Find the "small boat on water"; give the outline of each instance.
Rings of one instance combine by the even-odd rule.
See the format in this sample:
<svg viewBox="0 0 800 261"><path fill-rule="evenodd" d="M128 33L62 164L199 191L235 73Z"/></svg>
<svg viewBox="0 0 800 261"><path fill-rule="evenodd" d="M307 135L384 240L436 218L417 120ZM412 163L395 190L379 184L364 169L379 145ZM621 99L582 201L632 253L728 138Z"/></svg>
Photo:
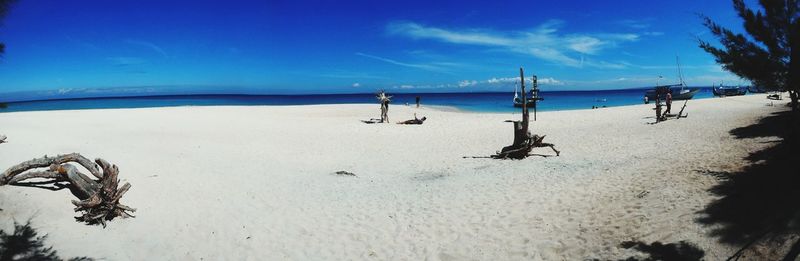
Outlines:
<svg viewBox="0 0 800 261"><path fill-rule="evenodd" d="M522 107L522 98L520 97L519 96L517 92L515 92L515 95L513 101L514 107ZM534 106L535 102L535 99L530 97L532 97L532 91L528 93L527 100L527 106Z"/></svg>
<svg viewBox="0 0 800 261"><path fill-rule="evenodd" d="M534 75L533 82L533 86L526 95L527 105L525 106L535 108L537 102L544 99L538 95L539 90L538 85L536 81L536 77ZM520 88L517 86L515 86L515 92L513 102L514 107L522 107L522 99L519 94Z"/></svg>
<svg viewBox="0 0 800 261"><path fill-rule="evenodd" d="M656 89L667 89L664 91L672 94L672 100L687 100L692 99L694 95L698 93L701 90L698 88L689 88L682 84L677 84L673 85L661 86L657 86L652 90L646 91L645 96L645 103L649 103L649 101L654 101L656 98ZM662 99L666 99L663 96Z"/></svg>
<svg viewBox="0 0 800 261"><path fill-rule="evenodd" d="M712 87L712 91L715 97L716 96L720 97L729 96L734 96L745 95L747 91L747 87L731 86L724 86L721 84L717 87Z"/></svg>
<svg viewBox="0 0 800 261"><path fill-rule="evenodd" d="M682 72L680 68L680 64L676 56L676 61L678 72L678 77L680 80L680 84L665 85L661 86L657 83L654 89L645 91L644 100L645 104L649 103L649 101L655 101L657 98L665 99L666 99L665 95L668 93L672 95L672 100L688 100L693 98L700 90L699 88L691 88L687 87L683 79ZM663 95L662 97L657 97L657 94ZM659 75L659 80L661 77Z"/></svg>

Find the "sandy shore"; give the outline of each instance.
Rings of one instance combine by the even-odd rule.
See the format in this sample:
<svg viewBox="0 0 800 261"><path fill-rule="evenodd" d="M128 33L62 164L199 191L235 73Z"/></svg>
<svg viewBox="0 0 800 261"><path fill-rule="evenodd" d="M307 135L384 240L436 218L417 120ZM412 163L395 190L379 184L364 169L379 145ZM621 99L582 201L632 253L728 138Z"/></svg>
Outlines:
<svg viewBox="0 0 800 261"><path fill-rule="evenodd" d="M7 134L9 143L0 145L0 166L3 170L19 162L42 156L78 152L90 158L101 157L120 166L121 177L133 185L123 202L138 209L137 218L112 221L106 229L74 222L70 192L11 186L0 187L0 228L9 229L13 219L23 221L29 217L62 257L83 256L113 260L365 260L580 260L588 258L615 259L638 255L618 245L627 240L674 242L684 240L697 244L711 261L726 258L736 251L708 233L712 228L696 223L699 213L714 197L707 190L720 181L698 172L705 170L731 171L741 168L748 153L765 148L773 138L738 139L729 134L730 129L749 125L784 106L768 106L763 94L689 101L688 118L653 125L652 104L601 109L539 113L532 132L543 134L563 152L560 157L534 157L520 161L461 158L465 156L487 156L512 142L512 128L506 119L519 119L519 114L472 113L400 106L390 106L391 121L409 120L414 112L429 119L424 125L364 124L359 121L379 117L378 105L364 105L187 107L0 113L0 133ZM357 177L333 175L338 170L352 171ZM534 152L555 155L545 147Z"/></svg>

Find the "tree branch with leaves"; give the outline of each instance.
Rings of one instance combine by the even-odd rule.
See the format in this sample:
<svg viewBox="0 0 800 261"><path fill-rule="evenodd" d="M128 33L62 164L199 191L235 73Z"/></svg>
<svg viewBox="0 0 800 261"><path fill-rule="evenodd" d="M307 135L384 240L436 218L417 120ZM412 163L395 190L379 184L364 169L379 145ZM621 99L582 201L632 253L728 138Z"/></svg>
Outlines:
<svg viewBox="0 0 800 261"><path fill-rule="evenodd" d="M0 23L5 16L6 16L12 5L17 0L0 0ZM5 50L5 44L1 42L0 43L0 55L1 57Z"/></svg>
<svg viewBox="0 0 800 261"><path fill-rule="evenodd" d="M741 18L747 35L736 33L715 23L710 17L702 16L704 24L719 41L720 46L698 39L701 48L715 57L717 63L721 65L723 69L750 81L757 86L773 91L789 91L793 110L798 110L798 94L800 90L800 39L800 0L759 0L762 10L754 10L745 5L744 0L733 0L733 7Z"/></svg>

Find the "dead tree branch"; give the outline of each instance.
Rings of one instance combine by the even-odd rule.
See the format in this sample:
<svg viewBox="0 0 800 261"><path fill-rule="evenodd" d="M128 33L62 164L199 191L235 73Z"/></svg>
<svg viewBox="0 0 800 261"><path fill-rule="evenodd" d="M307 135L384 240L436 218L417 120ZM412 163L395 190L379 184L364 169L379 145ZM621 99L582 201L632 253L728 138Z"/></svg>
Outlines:
<svg viewBox="0 0 800 261"><path fill-rule="evenodd" d="M134 217L127 212L136 212L133 208L120 204L119 200L132 186L127 182L120 187L118 177L119 172L118 167L98 158L93 162L77 153L73 153L52 157L44 157L26 161L11 167L0 175L0 186L7 185L14 185L26 180L37 178L55 181L67 181L73 189L73 193L79 200L72 201L76 212L84 212L76 220L90 224L101 224L105 227L105 221L118 217ZM76 166L69 163L76 163L89 171L96 180L80 172ZM40 168L48 168L43 170Z"/></svg>
<svg viewBox="0 0 800 261"><path fill-rule="evenodd" d="M533 135L529 132L529 116L527 104L528 100L525 89L525 83L523 69L520 67L520 82L522 97L522 121L511 121L514 125L514 140L512 145L504 147L502 150L491 156L491 158L498 159L505 159L509 158L514 159L523 159L529 156L532 149L539 147L549 147L556 153L556 157L560 155L560 151L557 150L553 144L542 142L545 136ZM532 80L533 97L533 105L535 109L536 102L542 99L538 95L537 81L535 75Z"/></svg>

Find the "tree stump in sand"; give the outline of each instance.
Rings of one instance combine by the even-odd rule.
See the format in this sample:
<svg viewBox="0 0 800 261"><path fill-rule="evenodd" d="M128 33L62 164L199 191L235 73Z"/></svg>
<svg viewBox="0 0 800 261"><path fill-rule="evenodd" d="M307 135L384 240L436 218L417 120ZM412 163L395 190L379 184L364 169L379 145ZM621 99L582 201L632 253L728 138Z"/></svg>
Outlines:
<svg viewBox="0 0 800 261"><path fill-rule="evenodd" d="M545 136L533 135L529 132L529 116L527 104L528 102L525 91L525 84L523 69L520 68L521 87L522 99L522 121L512 121L514 129L514 140L512 145L504 147L502 150L491 156L491 158L500 159L504 159L508 158L515 159L523 159L529 156L532 149L539 147L549 147L556 153L556 157L560 155L560 151L556 150L553 144L542 142ZM533 78L533 89L538 90L536 87L537 84L535 75ZM534 97L534 107L536 102L541 98L540 97Z"/></svg>
<svg viewBox="0 0 800 261"><path fill-rule="evenodd" d="M556 154L557 157L561 153L556 149L554 144L548 143L544 143L543 140L546 136L533 135L529 132L523 130L521 121L514 121L514 142L512 145L504 147L502 150L491 156L492 158L499 159L504 159L508 158L513 159L523 159L529 156L532 149L539 147L550 147Z"/></svg>
<svg viewBox="0 0 800 261"><path fill-rule="evenodd" d="M0 175L0 186L9 185L25 185L22 181L36 178L45 179L55 183L62 182L68 182L73 194L80 200L72 200L76 212L83 212L81 216L75 217L77 221L106 226L105 221L118 217L134 217L127 212L135 212L135 209L119 203L122 196L130 189L131 185L127 182L119 188L118 167L98 158L93 162L77 153L73 153L51 157L44 157L26 161L11 167ZM97 179L93 179L82 173L72 163L76 163L84 168Z"/></svg>

